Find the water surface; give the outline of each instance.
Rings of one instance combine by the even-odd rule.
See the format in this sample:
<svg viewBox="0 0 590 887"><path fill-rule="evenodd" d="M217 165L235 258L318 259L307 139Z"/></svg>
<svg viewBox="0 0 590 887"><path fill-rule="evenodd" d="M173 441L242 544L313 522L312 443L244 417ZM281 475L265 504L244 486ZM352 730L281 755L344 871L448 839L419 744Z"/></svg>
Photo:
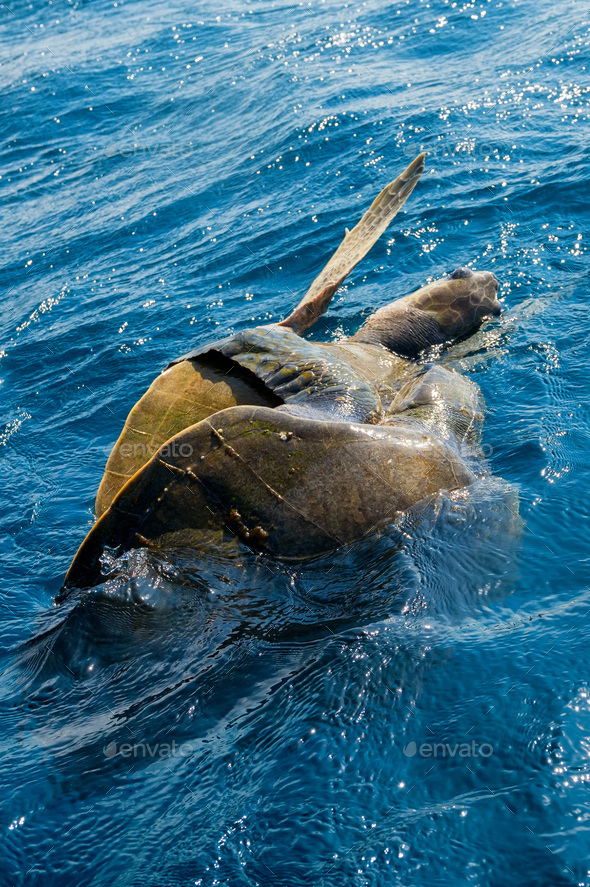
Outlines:
<svg viewBox="0 0 590 887"><path fill-rule="evenodd" d="M589 507L588 139L590 18L586 3L521 0L478 2L239 3L79 2L16 3L3 7L0 37L1 185L4 213L0 447L2 554L2 883L13 885L480 885L590 885L590 688L588 555ZM353 332L370 311L465 263L498 274L505 313L449 355L449 362L478 382L488 405L484 440L493 477L462 499L443 501L422 525L408 523L301 569L241 554L127 555L119 577L56 608L52 603L71 558L92 521L92 504L108 453L131 406L169 360L214 337L286 315L373 196L421 150L427 151L427 173L392 227L348 280L311 336L331 341ZM518 496L522 525L507 507Z"/></svg>

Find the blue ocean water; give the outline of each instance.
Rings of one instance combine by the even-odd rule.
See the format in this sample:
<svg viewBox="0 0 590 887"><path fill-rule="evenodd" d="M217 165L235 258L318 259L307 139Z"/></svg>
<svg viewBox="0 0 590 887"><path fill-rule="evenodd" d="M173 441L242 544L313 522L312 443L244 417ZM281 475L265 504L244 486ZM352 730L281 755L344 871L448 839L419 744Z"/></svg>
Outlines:
<svg viewBox="0 0 590 887"><path fill-rule="evenodd" d="M590 885L590 682L588 561L590 461L588 274L589 12L588 3L521 0L398 2L202 2L142 0L14 0L0 9L0 184L3 210L0 468L2 480L1 881L5 885L430 885ZM327 341L352 333L371 311L464 263L498 274L505 313L451 353L450 360L479 384L487 401L485 444L494 478L464 502L444 502L428 523L402 531L401 551L388 534L298 569L251 556L218 557L204 551L174 562L137 551L127 557L121 578L55 607L53 600L76 548L90 526L94 496L109 452L131 406L167 361L211 338L286 315L378 190L421 150L427 151L427 172L391 228L344 285L312 336ZM522 526L505 515L509 496L518 496Z"/></svg>

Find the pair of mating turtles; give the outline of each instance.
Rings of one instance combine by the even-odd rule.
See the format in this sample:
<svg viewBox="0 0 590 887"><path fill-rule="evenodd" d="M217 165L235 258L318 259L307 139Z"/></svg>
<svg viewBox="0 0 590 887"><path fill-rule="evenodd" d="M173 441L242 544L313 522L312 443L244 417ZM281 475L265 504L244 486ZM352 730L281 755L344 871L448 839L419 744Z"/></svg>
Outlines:
<svg viewBox="0 0 590 887"><path fill-rule="evenodd" d="M148 545L215 543L230 534L271 555L295 559L318 555L355 541L380 524L393 521L399 513L443 490L450 491L468 486L476 479L469 462L479 454L478 441L483 414L479 389L472 381L440 365L415 360L426 349L465 338L477 330L486 316L500 313L495 275L462 268L375 312L352 337L334 344L312 343L299 336L320 317L343 280L382 234L414 188L425 167L423 153L393 182L387 186L346 237L296 309L283 322L246 330L185 355L168 366L131 411L110 456L96 499L97 521L78 550L63 585L85 587L101 581L101 557L106 548L117 552Z"/></svg>

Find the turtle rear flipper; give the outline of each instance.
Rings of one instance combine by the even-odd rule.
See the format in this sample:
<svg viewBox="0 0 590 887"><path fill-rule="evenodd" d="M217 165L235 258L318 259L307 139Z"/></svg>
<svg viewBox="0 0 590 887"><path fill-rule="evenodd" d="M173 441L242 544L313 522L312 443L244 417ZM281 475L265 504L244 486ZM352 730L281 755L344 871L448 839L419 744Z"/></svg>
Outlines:
<svg viewBox="0 0 590 887"><path fill-rule="evenodd" d="M424 170L425 153L420 153L401 175L383 189L355 227L346 233L345 238L327 264L313 282L304 298L286 319L280 322L280 326L287 327L300 334L316 322L319 317L326 311L332 297L347 276L357 264L368 252L388 226L413 190Z"/></svg>
<svg viewBox="0 0 590 887"><path fill-rule="evenodd" d="M293 412L298 405L308 415L316 414L317 418L373 423L378 419L381 409L380 399L374 388L364 376L343 359L333 354L322 345L305 340L289 329L275 326L244 330L211 346L195 350L173 362L170 366L189 360L219 353L253 374Z"/></svg>
<svg viewBox="0 0 590 887"><path fill-rule="evenodd" d="M455 450L414 423L391 428L306 419L266 407L232 407L202 421L172 438L129 480L83 542L65 578L64 588L90 586L102 580L101 557L106 547L118 554L147 544L172 543L175 532L181 534L184 545L192 538L197 545L214 532L231 532L250 545L275 556L291 559L310 558L358 540L378 525L395 520L398 513L441 490L453 490L469 485L475 478Z"/></svg>

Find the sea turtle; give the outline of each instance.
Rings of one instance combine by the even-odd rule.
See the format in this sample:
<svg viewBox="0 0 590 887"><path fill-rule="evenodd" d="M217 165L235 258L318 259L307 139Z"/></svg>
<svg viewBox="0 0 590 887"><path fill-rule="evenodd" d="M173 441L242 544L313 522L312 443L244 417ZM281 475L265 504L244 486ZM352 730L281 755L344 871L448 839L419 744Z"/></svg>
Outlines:
<svg viewBox="0 0 590 887"><path fill-rule="evenodd" d="M356 227L351 230L296 309L281 323L248 329L183 356L169 365L132 409L110 457L95 501L98 520L81 546L65 578L64 587L92 585L101 579L100 559L106 547L119 552L142 545L219 538L230 533L271 554L291 559L313 556L354 541L382 522L437 492L465 487L475 479L470 461L476 454L483 413L479 388L472 382L438 364L415 361L425 349L464 338L476 330L487 316L499 314L496 276L463 268L380 309L349 339L333 344L312 343L300 336L325 310L342 281L383 232L415 186L425 166L423 153L393 182L380 193Z"/></svg>

